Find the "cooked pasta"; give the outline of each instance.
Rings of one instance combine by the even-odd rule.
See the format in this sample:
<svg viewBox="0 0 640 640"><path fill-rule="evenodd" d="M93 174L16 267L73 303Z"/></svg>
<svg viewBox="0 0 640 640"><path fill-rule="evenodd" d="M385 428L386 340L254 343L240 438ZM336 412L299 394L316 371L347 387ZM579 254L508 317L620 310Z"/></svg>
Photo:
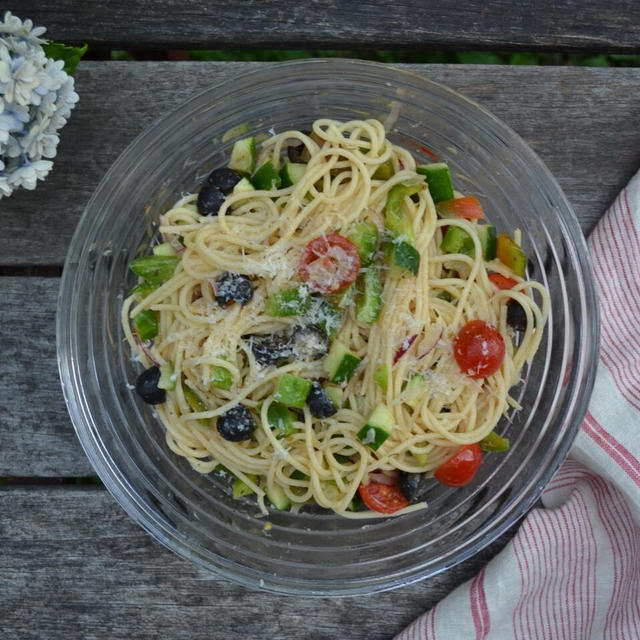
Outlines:
<svg viewBox="0 0 640 640"><path fill-rule="evenodd" d="M225 191L212 187L221 204L213 215L202 215L204 197L185 195L160 217L161 250L136 271L142 280L122 306L122 329L135 354L161 377L162 399L155 404L171 450L184 458L201 474L222 468L234 476L236 495L254 493L263 512L268 500L277 508L296 508L311 503L350 517L372 516L371 511L353 511L353 501L372 480L392 487L399 472L430 476L460 448L484 441L510 408L519 408L509 393L536 352L543 333L548 309L547 293L541 284L524 278L497 250L499 259L487 254L485 222L450 204L468 199L457 193L439 206L410 152L390 142L381 123L375 120L340 122L323 118L314 122L312 132L284 131L263 141L257 158L261 173ZM475 320L500 335L494 341L504 352L495 372L482 376L482 367L467 369L459 346L462 327ZM516 304L522 321L517 333L508 323L509 305ZM425 505L406 501L382 512L400 514ZM290 148L295 149L297 174L290 177L291 163L284 161ZM483 339L478 343L481 357L494 346ZM445 237L456 235L465 241L457 249ZM267 175L270 188L256 188ZM508 250L519 247L505 235Z"/></svg>

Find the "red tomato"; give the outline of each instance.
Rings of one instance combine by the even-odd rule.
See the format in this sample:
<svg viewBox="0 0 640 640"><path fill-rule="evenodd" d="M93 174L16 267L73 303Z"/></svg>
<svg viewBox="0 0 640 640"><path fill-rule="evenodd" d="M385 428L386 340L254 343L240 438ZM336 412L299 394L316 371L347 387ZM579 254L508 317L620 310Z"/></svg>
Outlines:
<svg viewBox="0 0 640 640"><path fill-rule="evenodd" d="M494 286L501 290L511 289L519 283L515 279L508 277L498 273L488 273L488 278Z"/></svg>
<svg viewBox="0 0 640 640"><path fill-rule="evenodd" d="M481 219L483 216L483 211L480 202L474 196L468 196L457 198L436 203L436 209L439 215L444 218L451 217L461 218L471 220Z"/></svg>
<svg viewBox="0 0 640 640"><path fill-rule="evenodd" d="M316 238L309 242L303 250L300 260L299 270L302 280L309 283L313 289L322 293L332 293L340 290L354 282L360 270L360 261L357 249L353 243L343 236L336 234L328 234Z"/></svg>
<svg viewBox="0 0 640 640"><path fill-rule="evenodd" d="M367 484L361 484L358 489L360 497L368 509L382 513L390 514L409 505L409 502L400 490L397 484L387 484L372 480Z"/></svg>
<svg viewBox="0 0 640 640"><path fill-rule="evenodd" d="M497 329L482 320L470 320L458 332L453 342L453 355L462 372L472 378L483 378L491 375L499 369L503 361L505 348L503 339Z"/></svg>
<svg viewBox="0 0 640 640"><path fill-rule="evenodd" d="M482 461L482 450L478 443L466 445L459 449L456 453L435 469L434 476L437 481L447 486L454 487L459 487L464 485L470 481L478 469Z"/></svg>

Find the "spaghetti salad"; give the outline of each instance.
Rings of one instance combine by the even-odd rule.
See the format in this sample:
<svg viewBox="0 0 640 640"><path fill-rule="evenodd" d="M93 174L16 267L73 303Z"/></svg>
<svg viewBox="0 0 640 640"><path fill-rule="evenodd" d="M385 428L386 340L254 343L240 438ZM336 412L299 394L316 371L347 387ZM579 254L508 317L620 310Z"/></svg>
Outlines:
<svg viewBox="0 0 640 640"><path fill-rule="evenodd" d="M268 502L277 509L296 509L311 503L352 518L404 512L424 506L424 495L435 480L452 487L470 482L486 450L505 450L509 443L493 430L507 410L518 406L508 393L539 346L548 311L548 296L541 284L525 278L527 259L515 240L486 223L478 199L454 191L446 163L418 165L409 151L390 142L381 123L374 120L341 122L320 118L308 132L290 130L270 137L257 150L253 137L235 142L228 166L213 170L198 193L183 197L159 219L163 242L130 264L139 281L122 305L122 325L131 348L148 366L135 383L143 400L154 405L165 428L168 446L202 474L221 469L233 477L233 496L255 495L263 512Z"/></svg>

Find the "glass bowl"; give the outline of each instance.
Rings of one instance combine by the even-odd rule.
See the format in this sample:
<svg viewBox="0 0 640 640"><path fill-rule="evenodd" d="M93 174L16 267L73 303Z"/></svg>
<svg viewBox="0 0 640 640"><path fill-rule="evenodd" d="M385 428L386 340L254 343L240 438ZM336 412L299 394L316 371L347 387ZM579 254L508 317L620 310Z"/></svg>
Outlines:
<svg viewBox="0 0 640 640"><path fill-rule="evenodd" d="M310 595L364 594L399 587L438 573L478 552L502 533L530 508L565 456L579 428L593 384L598 344L597 308L584 239L578 223L558 184L537 156L512 130L479 106L451 90L401 68L360 61L315 59L267 66L201 92L144 132L125 150L100 183L77 226L64 267L57 314L58 359L65 399L78 436L99 477L126 512L169 549L205 568L248 586L280 592ZM319 116L342 120L372 117L388 121L392 141L415 150L421 162L420 144L449 164L457 187L480 197L490 221L503 231L522 230L522 246L530 258L529 273L551 291L551 314L541 347L517 392L523 408L498 427L513 443L507 454L489 454L471 485L454 490L436 484L428 497L428 508L395 518L351 520L327 513L269 513L270 529L253 502L233 500L218 474L200 475L166 447L162 424L130 388L142 367L132 357L119 324L123 294L135 283L127 267L132 258L147 252L159 217L184 192L195 190L212 167L225 164L234 140L250 135L293 128L305 129Z"/></svg>

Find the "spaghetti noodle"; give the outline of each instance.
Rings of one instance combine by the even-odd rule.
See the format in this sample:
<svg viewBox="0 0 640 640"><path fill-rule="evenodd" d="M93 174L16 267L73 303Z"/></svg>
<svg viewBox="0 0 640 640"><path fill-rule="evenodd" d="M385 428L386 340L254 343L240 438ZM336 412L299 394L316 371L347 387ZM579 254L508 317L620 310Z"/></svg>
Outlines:
<svg viewBox="0 0 640 640"><path fill-rule="evenodd" d="M509 394L539 346L548 310L547 292L540 284L520 276L503 260L487 256L481 221L437 205L410 152L390 142L381 123L373 120L344 122L322 119L313 122L313 132L287 131L270 137L261 146L257 165L281 170L287 149L296 144L304 159L296 184L265 189L233 189L223 199L216 216L199 214L197 194L186 195L161 217L160 233L174 250L172 274L162 282L144 279L122 305L122 324L127 341L143 362L164 372L166 396L155 408L166 430L167 445L202 474L223 468L235 477L239 493L254 493L263 512L267 499L278 508L296 509L309 502L350 517L375 515L349 510L360 489L372 481L393 484L398 472L431 475L459 449L486 439L509 408L519 408ZM463 325L478 318L498 332L505 346L496 372L484 377L462 369L452 348ZM238 405L252 427L235 441L221 430L223 418L230 422ZM348 240L360 253L352 285L343 281L349 249L328 242L334 235ZM324 239L326 251L313 254L316 275L302 277L301 255L317 239ZM310 383L331 414L316 418L310 404L292 400L296 390L311 395ZM235 275L253 291L249 300L224 297L225 281ZM131 326L146 315L158 326L151 342L142 339L145 334ZM508 322L508 305L519 305L523 322L517 334ZM466 242L456 251L442 249L453 227ZM355 368L341 376L329 369L346 353ZM376 230L367 256L358 231ZM497 289L492 274L504 277L512 286ZM399 503L396 514L425 506ZM385 417L381 425L370 416ZM452 201L465 199L455 192ZM343 352L332 355L337 344Z"/></svg>

